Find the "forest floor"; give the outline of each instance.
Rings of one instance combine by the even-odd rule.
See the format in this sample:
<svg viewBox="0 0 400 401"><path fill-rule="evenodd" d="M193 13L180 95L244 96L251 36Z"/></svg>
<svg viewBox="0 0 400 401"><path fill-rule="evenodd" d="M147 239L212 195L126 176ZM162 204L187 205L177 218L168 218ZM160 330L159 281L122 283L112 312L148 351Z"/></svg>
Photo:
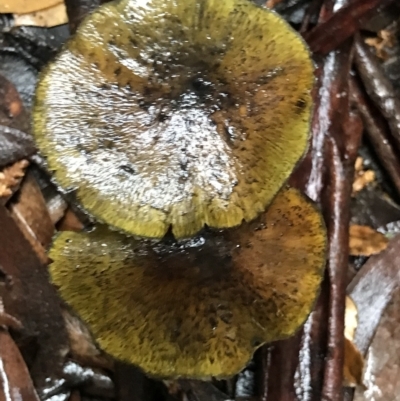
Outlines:
<svg viewBox="0 0 400 401"><path fill-rule="evenodd" d="M57 230L81 230L83 224L70 205L43 170L31 134L31 115L32 101L39 72L54 57L85 15L99 4L100 0L65 0L65 8L62 0L33 0L26 2L32 9L25 15L16 7L25 3L20 0L0 0L0 77L0 401L34 401L38 400L77 401L93 400L150 401L174 400L213 401L232 400L251 401L400 401L400 205L400 5L394 0L267 0L266 5L282 15L305 39L313 53L317 76L309 152L288 182L302 191L321 206L328 230L329 248L327 268L320 295L313 311L306 323L293 337L260 348L247 368L234 378L204 382L191 380L159 381L147 377L133 366L111 360L96 347L84 325L65 308L49 282L46 267L49 261L47 251ZM45 8L51 12L37 13Z"/></svg>

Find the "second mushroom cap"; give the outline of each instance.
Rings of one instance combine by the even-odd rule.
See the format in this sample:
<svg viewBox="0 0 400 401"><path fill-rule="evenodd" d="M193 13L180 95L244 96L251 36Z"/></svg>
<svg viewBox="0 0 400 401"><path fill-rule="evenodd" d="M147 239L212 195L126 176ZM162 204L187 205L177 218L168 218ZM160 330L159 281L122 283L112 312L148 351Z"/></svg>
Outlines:
<svg viewBox="0 0 400 401"><path fill-rule="evenodd" d="M265 342L275 341L292 335L304 321L312 309L324 271L326 250L326 232L321 214L308 200L292 188L279 193L267 211L252 222L233 229L214 231L207 230L191 240L169 244L145 240L134 240L100 225L91 233L61 233L55 241L49 255L54 262L50 265L50 273L63 298L87 324L102 349L117 358L135 364L151 375L166 378L179 377L196 378L233 376L244 367L256 349Z"/></svg>

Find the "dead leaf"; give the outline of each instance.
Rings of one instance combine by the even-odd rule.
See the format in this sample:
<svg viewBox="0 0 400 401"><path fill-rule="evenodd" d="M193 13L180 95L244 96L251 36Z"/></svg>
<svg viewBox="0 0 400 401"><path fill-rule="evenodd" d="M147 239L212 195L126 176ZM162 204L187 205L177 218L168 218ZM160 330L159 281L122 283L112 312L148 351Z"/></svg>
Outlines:
<svg viewBox="0 0 400 401"><path fill-rule="evenodd" d="M363 165L363 160L360 156L356 159L355 168L355 176L354 178L352 190L353 190L353 195L358 192L360 191L364 188L369 184L375 181L376 175L375 177L375 172L372 170L364 170Z"/></svg>
<svg viewBox="0 0 400 401"><path fill-rule="evenodd" d="M364 359L360 352L354 344L353 342L358 322L357 316L358 314L356 305L348 295L346 298L345 321L345 341L344 364L343 370L344 380L344 385L348 387L354 387L358 385L362 385L362 380L364 363Z"/></svg>
<svg viewBox="0 0 400 401"><path fill-rule="evenodd" d="M380 253L382 250L386 249L389 240L381 233L378 232L368 226L356 225L350 225L350 232L349 245L350 255L355 256L369 256Z"/></svg>
<svg viewBox="0 0 400 401"><path fill-rule="evenodd" d="M67 23L68 22L68 18L65 5L64 3L60 3L48 8L30 13L18 14L14 14L14 22L15 26L33 26L48 27L48 28Z"/></svg>
<svg viewBox="0 0 400 401"><path fill-rule="evenodd" d="M346 296L345 323L345 337L351 341L353 341L356 328L357 328L357 317L358 311L357 313L357 308L353 300L348 296Z"/></svg>
<svg viewBox="0 0 400 401"><path fill-rule="evenodd" d="M63 0L0 0L0 13L29 13L48 8L60 3L63 3Z"/></svg>
<svg viewBox="0 0 400 401"><path fill-rule="evenodd" d="M35 239L46 249L48 248L52 241L52 238L54 234L54 226L52 222L48 211L47 206L39 185L32 171L28 171L20 188L17 199L11 201L9 207L12 214L14 212L22 216L24 220L30 228Z"/></svg>
<svg viewBox="0 0 400 401"><path fill-rule="evenodd" d="M378 32L378 36L374 38L366 38L365 43L370 46L375 48L375 53L380 59L387 60L389 56L386 49L393 47L396 41L394 33L389 30L382 30Z"/></svg>
<svg viewBox="0 0 400 401"><path fill-rule="evenodd" d="M25 174L25 170L30 163L26 160L20 160L12 165L3 169L0 173L0 203L5 204L12 195L18 189L21 182Z"/></svg>
<svg viewBox="0 0 400 401"><path fill-rule="evenodd" d="M343 371L344 379L344 386L350 387L354 387L359 386L363 384L362 379L363 375L364 359L359 350L355 346L349 339L345 338L344 363Z"/></svg>
<svg viewBox="0 0 400 401"><path fill-rule="evenodd" d="M32 173L28 172L20 188L17 199L11 201L9 207L10 213L29 242L43 264L47 264L49 260L45 249L50 245L54 232L54 226L49 215L46 203L43 197L42 193L38 184Z"/></svg>

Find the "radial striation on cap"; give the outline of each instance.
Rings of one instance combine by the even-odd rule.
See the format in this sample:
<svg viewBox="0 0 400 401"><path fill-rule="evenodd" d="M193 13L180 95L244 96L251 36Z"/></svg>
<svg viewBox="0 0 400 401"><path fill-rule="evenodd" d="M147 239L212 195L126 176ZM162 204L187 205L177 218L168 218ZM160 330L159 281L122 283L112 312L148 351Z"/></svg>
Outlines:
<svg viewBox="0 0 400 401"><path fill-rule="evenodd" d="M59 185L66 190L73 190L84 209L101 221L132 234L145 237L162 238L171 227L176 238L190 237L206 225L217 228L233 227L257 217L272 200L306 150L309 131L313 67L307 47L298 34L279 16L246 0L122 0L106 4L88 17L62 51L42 74L38 85L34 110L34 133L40 150Z"/></svg>
<svg viewBox="0 0 400 401"><path fill-rule="evenodd" d="M181 377L194 378L225 377L232 376L245 367L255 350L262 344L291 336L304 321L312 309L324 271L326 250L326 231L321 215L310 202L293 189L280 191L267 212L250 223L245 223L238 228L217 231L207 230L193 239L168 245L147 240L135 240L102 226L90 233L63 232L56 239L49 256L54 261L50 266L51 276L61 295L87 324L101 348L116 358L138 365L149 375L165 378Z"/></svg>

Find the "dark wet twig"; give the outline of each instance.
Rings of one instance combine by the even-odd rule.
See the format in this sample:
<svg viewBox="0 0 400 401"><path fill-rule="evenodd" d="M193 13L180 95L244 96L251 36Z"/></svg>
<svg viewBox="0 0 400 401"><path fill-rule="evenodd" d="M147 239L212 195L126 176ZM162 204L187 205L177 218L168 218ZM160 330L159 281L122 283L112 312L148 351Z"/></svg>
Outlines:
<svg viewBox="0 0 400 401"><path fill-rule="evenodd" d="M362 129L358 129L351 138L353 151L345 154L341 153L339 147L333 138L329 142L329 181L327 205L328 228L329 236L328 272L330 281L330 290L328 332L328 343L327 356L324 375L324 382L322 394L322 399L332 401L340 401L342 397L343 369L344 355L344 327L345 293L347 281L348 253L349 235L348 230L350 219L350 202L352 187L352 178L354 174L354 165L361 136Z"/></svg>
<svg viewBox="0 0 400 401"><path fill-rule="evenodd" d="M308 195L313 199L321 202L328 227L329 246L327 278L322 288L322 293L315 312L311 316L304 330L302 353L307 353L311 361L310 367L299 367L300 375L306 368L310 378L307 399L314 401L326 400L333 401L342 401L344 346L344 322L346 275L348 263L348 230L350 215L351 186L354 173L354 164L361 137L362 125L359 117L350 113L348 94L351 59L351 42L347 41L340 48L327 55L321 65L312 126L312 144L307 158L293 179L293 183L302 184ZM320 21L331 21L330 14L333 10L334 1L326 1L321 11ZM336 20L335 24L341 24L346 14L339 11L334 15L342 21ZM313 361L313 357L323 354L323 359ZM308 177L307 181L302 183L300 177ZM310 35L312 42L314 34ZM307 372L302 375L307 378ZM332 49L337 47L338 41Z"/></svg>
<svg viewBox="0 0 400 401"><path fill-rule="evenodd" d="M149 378L138 368L134 366L120 362L116 362L115 367L115 376L114 378L116 387L117 397L119 401L158 401L164 399L161 393L164 389L163 383Z"/></svg>
<svg viewBox="0 0 400 401"><path fill-rule="evenodd" d="M365 131L379 158L383 166L389 175L394 186L399 196L400 196L400 162L396 152L391 144L388 132L388 127L384 119L373 110L373 108L357 81L353 78L350 82L351 90L351 97L361 116L365 127Z"/></svg>
<svg viewBox="0 0 400 401"><path fill-rule="evenodd" d="M32 136L24 132L17 129L4 126L0 124L0 167L8 165L32 155L36 152L36 148Z"/></svg>
<svg viewBox="0 0 400 401"><path fill-rule="evenodd" d="M288 340L275 342L269 349L265 349L264 356L268 360L269 364L268 379L265 385L264 393L261 398L262 401L271 400L278 400L295 401L297 400L293 378L294 378L298 362L298 357L301 338L301 331Z"/></svg>
<svg viewBox="0 0 400 401"><path fill-rule="evenodd" d="M329 299L329 283L326 272L324 281L321 288L321 292L314 309L303 329L302 341L300 353L298 370L300 380L295 386L302 395L301 400L320 401L322 392L325 360L327 345L328 328L327 323L329 315L328 305Z"/></svg>
<svg viewBox="0 0 400 401"><path fill-rule="evenodd" d="M27 401L40 401L31 379L28 369L22 356L18 348L6 329L0 328L0 362L1 366L0 393L0 398L9 401L18 401L22 400Z"/></svg>
<svg viewBox="0 0 400 401"><path fill-rule="evenodd" d="M323 1L324 0L311 0L310 4L309 4L306 12L301 25L299 32L303 34L309 30L309 26L314 18L317 19L320 12Z"/></svg>
<svg viewBox="0 0 400 401"><path fill-rule="evenodd" d="M310 378L308 398L313 401L327 400L336 401L341 400L344 351L344 315L346 276L348 261L348 228L350 216L350 202L352 181L354 172L353 168L361 136L362 125L357 115L350 114L348 95L349 91L348 85L351 62L351 42L347 42L339 49L328 55L321 66L312 124L312 138L309 154L293 176L291 183L303 188L312 199L321 203L326 220L329 236L329 248L327 275L317 307L304 328L302 353L308 355L310 366L299 366L300 376ZM322 355L322 359L316 358L315 355ZM308 386L304 381L303 386Z"/></svg>
<svg viewBox="0 0 400 401"><path fill-rule="evenodd" d="M387 120L389 125L392 137L396 144L398 152L400 149L400 100L396 95L393 85L386 76L377 58L372 52L368 45L365 44L360 35L357 35L355 42L355 56L356 66L368 94Z"/></svg>
<svg viewBox="0 0 400 401"><path fill-rule="evenodd" d="M228 397L226 394L216 388L212 383L208 382L204 382L196 380L180 380L179 383L183 391L186 393L188 401L227 401Z"/></svg>
<svg viewBox="0 0 400 401"><path fill-rule="evenodd" d="M332 51L338 47L358 31L363 22L367 21L370 17L376 13L378 7L384 7L392 3L395 0L356 0L351 2L336 12L324 22L317 26L305 35L305 38L313 52L325 55ZM331 6L328 11L332 11Z"/></svg>
<svg viewBox="0 0 400 401"><path fill-rule="evenodd" d="M329 247L327 272L329 277L329 311L327 349L322 395L322 399L332 401L340 401L342 396L344 350L344 326L345 290L347 282L348 253L349 235L348 230L350 219L350 203L355 162L363 128L361 121L357 115L350 113L348 93L351 61L351 42L348 42L338 50L331 54L333 64L336 68L335 80L331 81L331 85L328 102L334 107L331 117L330 125L327 130L325 154L327 168L326 181L321 194L322 205L328 230Z"/></svg>

